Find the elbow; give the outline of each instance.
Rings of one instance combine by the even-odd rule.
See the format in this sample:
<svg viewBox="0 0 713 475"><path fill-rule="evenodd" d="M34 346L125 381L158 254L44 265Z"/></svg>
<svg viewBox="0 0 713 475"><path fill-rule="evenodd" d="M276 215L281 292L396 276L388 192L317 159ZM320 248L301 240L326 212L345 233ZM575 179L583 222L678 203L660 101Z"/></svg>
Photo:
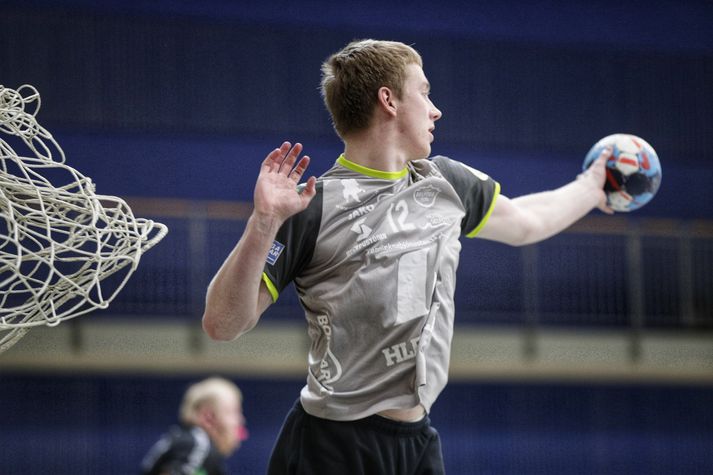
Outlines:
<svg viewBox="0 0 713 475"><path fill-rule="evenodd" d="M521 220L520 226L515 228L516 232L513 232L509 237L507 244L516 247L522 247L540 242L550 237L556 233L553 230L549 229L547 225L540 219L532 217L528 217Z"/></svg>
<svg viewBox="0 0 713 475"><path fill-rule="evenodd" d="M254 327L256 323L256 319L240 320L236 319L229 319L222 315L216 315L208 311L203 314L202 325L203 330L212 340L219 341L233 341ZM244 323L240 324L242 320Z"/></svg>
<svg viewBox="0 0 713 475"><path fill-rule="evenodd" d="M264 310L248 305L242 304L238 301L225 302L225 299L210 298L210 294L206 300L202 319L202 327L205 333L212 339L218 341L232 341L254 328Z"/></svg>
<svg viewBox="0 0 713 475"><path fill-rule="evenodd" d="M502 202L501 208L497 209L477 235L482 238L496 241L509 246L520 247L535 243L541 240L546 230L546 225L543 219L536 213L532 212L525 207L518 205L520 199L515 200L499 200L498 204Z"/></svg>
<svg viewBox="0 0 713 475"><path fill-rule="evenodd" d="M230 341L236 338L238 334L234 335L231 335L221 329L217 322L215 318L212 318L208 313L204 313L202 320L202 326L203 330L212 340L219 341Z"/></svg>
<svg viewBox="0 0 713 475"><path fill-rule="evenodd" d="M532 244L536 243L542 240L539 236L539 234L531 230L532 231L526 231L519 235L514 237L508 244L514 247L523 247Z"/></svg>
<svg viewBox="0 0 713 475"><path fill-rule="evenodd" d="M212 311L206 310L204 314L202 323L204 332L213 340L218 341L231 341L253 329L257 323L258 319L255 315L250 316L240 315L228 315Z"/></svg>
<svg viewBox="0 0 713 475"><path fill-rule="evenodd" d="M537 234L534 228L530 226L519 226L521 227L511 229L511 232L505 234L498 240L502 243L513 247L522 247L537 242Z"/></svg>
<svg viewBox="0 0 713 475"><path fill-rule="evenodd" d="M515 247L523 247L532 243L532 242L528 240L523 238L524 239L513 240L509 242L505 243L510 246Z"/></svg>

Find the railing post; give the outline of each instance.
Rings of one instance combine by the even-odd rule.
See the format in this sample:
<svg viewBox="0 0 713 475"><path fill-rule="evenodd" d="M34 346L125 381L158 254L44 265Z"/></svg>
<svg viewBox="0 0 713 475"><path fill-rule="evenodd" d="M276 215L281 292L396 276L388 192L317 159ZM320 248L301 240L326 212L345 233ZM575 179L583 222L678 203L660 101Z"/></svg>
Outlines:
<svg viewBox="0 0 713 475"><path fill-rule="evenodd" d="M630 356L633 362L639 361L642 355L641 340L641 334L644 324L644 294L642 274L641 236L638 224L632 224L627 235L626 255L627 261L627 294L629 305L629 313L631 329L630 336Z"/></svg>
<svg viewBox="0 0 713 475"><path fill-rule="evenodd" d="M696 318L693 301L694 297L693 288L693 263L690 226L686 223L682 223L680 231L679 244L679 272L678 287L680 298L680 311L682 322L686 328L693 328L696 322Z"/></svg>
<svg viewBox="0 0 713 475"><path fill-rule="evenodd" d="M189 218L189 253L190 271L189 280L190 285L189 304L191 319L189 326L189 347L195 354L203 350L203 334L201 324L201 319L204 305L207 267L206 269L207 259L208 227L205 209L197 202L193 202Z"/></svg>
<svg viewBox="0 0 713 475"><path fill-rule="evenodd" d="M523 265L523 299L525 310L525 324L523 340L523 355L524 359L531 361L535 360L537 356L537 332L539 321L539 313L540 309L539 298L538 265L538 250L537 245L533 244L521 248L521 252Z"/></svg>

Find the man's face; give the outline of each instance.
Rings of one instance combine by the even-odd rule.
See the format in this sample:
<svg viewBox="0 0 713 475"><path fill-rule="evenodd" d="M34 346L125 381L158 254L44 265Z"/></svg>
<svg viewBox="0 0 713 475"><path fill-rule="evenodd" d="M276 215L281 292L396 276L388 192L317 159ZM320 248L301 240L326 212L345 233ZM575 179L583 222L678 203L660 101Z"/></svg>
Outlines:
<svg viewBox="0 0 713 475"><path fill-rule="evenodd" d="M218 400L214 410L215 423L212 428L212 434L210 434L217 448L222 454L227 456L231 454L240 447L242 441L247 438L247 432L244 425L245 421L240 402L235 394L230 393L225 395Z"/></svg>
<svg viewBox="0 0 713 475"><path fill-rule="evenodd" d="M435 127L435 123L442 115L440 110L434 105L429 96L430 92L430 85L421 67L416 64L411 64L406 67L406 74L401 98L396 100L400 135L403 140L402 144L411 159L427 158L431 152L431 144L434 139L433 131Z"/></svg>

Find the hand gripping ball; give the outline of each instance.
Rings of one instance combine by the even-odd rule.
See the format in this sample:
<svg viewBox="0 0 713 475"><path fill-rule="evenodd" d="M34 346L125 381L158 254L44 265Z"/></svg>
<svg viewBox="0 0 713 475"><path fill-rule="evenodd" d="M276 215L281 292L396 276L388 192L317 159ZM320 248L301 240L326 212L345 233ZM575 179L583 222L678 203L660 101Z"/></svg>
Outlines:
<svg viewBox="0 0 713 475"><path fill-rule="evenodd" d="M598 141L590 150L584 159L583 170L587 169L605 147L612 147L612 154L606 165L606 178L604 189L607 195L608 204L613 210L621 212L629 212L640 208L650 201L658 191L662 177L662 171L658 156L652 146L640 137L634 135L621 133L607 136Z"/></svg>

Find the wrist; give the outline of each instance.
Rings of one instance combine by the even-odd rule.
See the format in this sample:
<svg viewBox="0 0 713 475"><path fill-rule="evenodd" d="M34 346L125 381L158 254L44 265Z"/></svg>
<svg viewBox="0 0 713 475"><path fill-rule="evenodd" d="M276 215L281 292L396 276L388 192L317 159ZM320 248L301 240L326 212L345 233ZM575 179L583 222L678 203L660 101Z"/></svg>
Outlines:
<svg viewBox="0 0 713 475"><path fill-rule="evenodd" d="M262 234L270 236L274 236L277 232L284 222L284 220L271 213L266 213L254 210L248 221L248 225L253 227Z"/></svg>
<svg viewBox="0 0 713 475"><path fill-rule="evenodd" d="M599 176L590 169L588 169L579 174L575 182L586 188L594 190L603 189L604 184L603 181L603 177Z"/></svg>
<svg viewBox="0 0 713 475"><path fill-rule="evenodd" d="M587 170L579 175L575 181L575 185L579 186L586 202L593 207L599 207L606 206L606 195L604 191L604 181L590 170Z"/></svg>

